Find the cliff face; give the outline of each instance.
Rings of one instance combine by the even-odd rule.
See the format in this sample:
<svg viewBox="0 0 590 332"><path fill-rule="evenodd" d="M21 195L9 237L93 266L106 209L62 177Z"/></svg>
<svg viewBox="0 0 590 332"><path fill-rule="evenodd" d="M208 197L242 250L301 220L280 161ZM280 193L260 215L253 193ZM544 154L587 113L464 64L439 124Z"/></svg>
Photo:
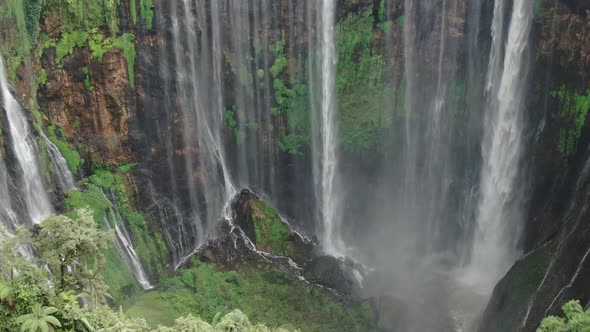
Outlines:
<svg viewBox="0 0 590 332"><path fill-rule="evenodd" d="M25 58L13 43L5 43L2 50L10 56L14 83L22 99L43 113L43 124L85 160L74 170L79 179L94 175L98 169L108 168L122 177L131 205L146 217L134 236L149 244L166 241L168 262L176 264L205 236L197 224L214 224L219 216L209 201L221 198L208 181L227 171L209 165L207 161L217 158L203 143L203 118L221 110L219 130L229 172L239 184L268 195L281 212L295 218L298 227L314 232L313 212L315 204L311 164L311 131L308 114L310 97L308 4L288 1L274 1L266 5L221 6L216 10L212 1L196 1L189 9L162 1L122 1L110 11L86 7L88 25L80 23L65 2L56 0L41 10L38 27L28 29L29 38L36 37ZM438 84L432 77L442 71L454 113L440 143L452 147L447 154L456 157L444 168L453 180L443 195L454 221L463 204L459 186L481 165L463 163L461 156L479 156L483 118L481 109L466 109L465 104L482 96L469 94L485 71L490 40L486 28L494 10L488 2L456 0L446 2L447 21L433 11L444 8L424 2L405 13L405 0L338 1L337 20L339 122L341 129L343 176L357 190L344 193L352 205L344 207L350 216L371 215L365 199L353 199L357 192L374 192L382 180L382 170L395 164L406 128L404 102L423 109L433 102L429 96ZM560 305L573 296L587 303L589 271L584 265L588 249L586 203L590 132L586 119L590 101L590 23L587 0L536 1L527 125L528 210L522 248L528 253L498 284L483 320L482 331L511 330L524 321L524 330L532 330L545 314L558 313ZM349 217L348 237L357 242L367 241L359 233L369 226L362 218ZM193 69L199 77L199 86L184 85ZM162 266L144 259L155 280ZM445 225L449 234L458 234L462 226L455 222ZM194 28L195 46L184 41L190 27ZM408 62L417 69L406 88ZM3 29L3 40L18 40L8 29ZM416 39L406 44L404 32ZM120 170L137 162L129 173ZM211 97L218 86L224 93ZM400 185L393 179L387 178L388 185ZM446 37L443 51L439 40ZM177 32L172 22L181 23Z"/></svg>

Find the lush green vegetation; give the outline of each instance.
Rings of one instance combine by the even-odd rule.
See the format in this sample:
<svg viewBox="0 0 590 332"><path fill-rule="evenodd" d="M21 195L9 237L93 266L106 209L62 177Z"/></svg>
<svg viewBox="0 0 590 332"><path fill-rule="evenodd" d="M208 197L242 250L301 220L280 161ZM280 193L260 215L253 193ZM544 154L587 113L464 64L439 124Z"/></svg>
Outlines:
<svg viewBox="0 0 590 332"><path fill-rule="evenodd" d="M64 204L67 209L89 208L100 225L104 228L104 222L114 223L113 217L116 209L129 227L136 251L148 274L154 279L168 274L167 259L167 248L160 233L152 223L148 222L143 215L134 210L129 200L128 194L121 175L114 173L108 168L96 168L91 176L81 181L82 191L69 191ZM111 253L107 253L108 263L105 267L105 275L113 291L111 295L117 300L127 299L136 294L139 289L136 284L133 277L114 249ZM118 166L130 172L133 163ZM112 193L113 199L107 198L106 193Z"/></svg>
<svg viewBox="0 0 590 332"><path fill-rule="evenodd" d="M163 282L158 290L142 294L138 300L126 310L127 315L133 317L146 317L147 322L152 326L159 324L171 325L173 318L191 313L198 313L206 321L213 321L219 312L227 313L235 309L242 310L254 323L263 322L273 327L286 326L304 331L366 331L369 326L369 309L367 305L343 306L329 291L292 278L281 271L260 266L229 272L217 271L213 264L194 261L192 268L181 270L178 275Z"/></svg>
<svg viewBox="0 0 590 332"><path fill-rule="evenodd" d="M387 67L382 56L374 48L373 16L370 9L367 10L359 14L351 13L338 23L336 39L338 56L336 83L339 105L339 119L340 139L344 150L353 151L363 151L375 149L381 139L384 128L391 125L391 113L386 105L390 104L393 99L393 89L382 81Z"/></svg>
<svg viewBox="0 0 590 332"><path fill-rule="evenodd" d="M583 332L590 331L590 309L584 311L578 300L571 300L563 305L562 309L565 315L565 318L553 316L546 317L541 323L540 327L538 328L537 332Z"/></svg>
<svg viewBox="0 0 590 332"><path fill-rule="evenodd" d="M90 211L82 209L71 212L73 218L61 215L51 217L42 222L35 232L19 227L13 236L4 238L0 245L0 330L36 332L41 331L149 331L150 327L143 318L129 318L120 310L114 310L107 306L110 290L102 274L107 259L103 253L112 245L113 234L109 231L99 229ZM199 312L190 312L184 317L177 316L169 317L169 327L159 326L152 331L165 332L182 331L272 331L264 325L255 325L239 310L224 310L213 315L209 322L193 317ZM36 256L29 255L32 249L36 252ZM215 272L208 271L211 275Z"/></svg>
<svg viewBox="0 0 590 332"><path fill-rule="evenodd" d="M78 152L70 147L66 141L66 136L64 131L60 128L55 127L54 125L50 125L47 129L48 133L48 137L51 142L56 146L66 161L69 169L75 174L84 161L80 156ZM59 136L57 134L59 131Z"/></svg>
<svg viewBox="0 0 590 332"><path fill-rule="evenodd" d="M582 129L586 121L587 114L590 109L590 90L586 91L586 94L579 94L563 86L558 90L550 94L559 101L560 109L558 113L558 119L562 123L559 133L558 149L563 154L568 155L573 154L576 150L579 138L580 138Z"/></svg>
<svg viewBox="0 0 590 332"><path fill-rule="evenodd" d="M255 232L257 249L277 255L284 256L289 256L288 237L289 233L289 229L287 225L283 223L276 210L263 201L259 200L253 205L252 216Z"/></svg>

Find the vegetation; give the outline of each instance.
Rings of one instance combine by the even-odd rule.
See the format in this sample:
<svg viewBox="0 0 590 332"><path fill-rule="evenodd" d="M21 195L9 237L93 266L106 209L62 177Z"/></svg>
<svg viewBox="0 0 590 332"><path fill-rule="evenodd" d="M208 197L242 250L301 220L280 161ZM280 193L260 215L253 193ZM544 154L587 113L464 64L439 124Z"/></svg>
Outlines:
<svg viewBox="0 0 590 332"><path fill-rule="evenodd" d="M562 309L566 317L564 318L553 316L546 317L541 323L540 327L537 330L537 332L581 332L590 331L590 309L584 311L578 300L571 300L563 305Z"/></svg>
<svg viewBox="0 0 590 332"><path fill-rule="evenodd" d="M253 221L255 232L257 249L280 256L289 256L288 238L289 232L289 228L281 219L276 210L271 207L263 201L257 200L254 204L252 214Z"/></svg>
<svg viewBox="0 0 590 332"><path fill-rule="evenodd" d="M129 228L135 249L147 272L153 279L168 274L167 259L167 248L160 233L154 229L153 224L148 222L143 215L134 210L129 200L128 194L121 175L113 172L109 167L96 168L91 176L81 181L81 186L86 190L82 191L69 191L64 204L67 209L74 209L86 207L92 211L95 218L104 227L104 221L114 222L112 219L116 209ZM112 296L118 300L133 296L138 290L131 274L119 275L121 268L124 264L114 251L107 256L112 260L106 268L106 274L117 287L110 285L118 291ZM131 169L132 162L118 167ZM128 270L125 266L123 270Z"/></svg>
<svg viewBox="0 0 590 332"><path fill-rule="evenodd" d="M193 268L181 269L177 276L165 280L157 290L142 294L136 302L125 311L129 317L146 317L146 321L153 327L159 324L171 325L174 317L197 313L207 321L215 321L219 313L229 313L236 309L242 310L255 324L263 322L271 327L287 327L291 329L298 328L304 331L364 331L368 330L369 310L367 305L344 306L329 291L292 278L281 271L260 266L227 272L217 271L214 265L193 260Z"/></svg>
<svg viewBox="0 0 590 332"><path fill-rule="evenodd" d="M64 131L60 128L55 127L54 125L51 125L47 128L48 132L48 137L51 142L56 146L66 161L68 167L73 173L77 173L78 170L84 162L77 151L71 148L66 141L66 136ZM59 138L57 134L57 133L59 133Z"/></svg>
<svg viewBox="0 0 590 332"><path fill-rule="evenodd" d="M565 86L561 86L559 90L551 92L551 95L559 101L560 109L557 116L559 121L562 123L559 133L558 149L562 154L567 155L573 154L576 150L579 138L580 138L582 129L586 121L587 114L590 109L590 90L586 91L586 94L579 94L566 88Z"/></svg>
<svg viewBox="0 0 590 332"><path fill-rule="evenodd" d="M387 67L382 56L373 49L373 19L370 8L359 14L350 14L338 23L336 39L338 54L337 73L336 85L339 104L339 119L340 139L343 149L350 151L359 151L374 150L380 141L384 129L392 123L390 112L386 106L393 98L393 89L385 85L382 80Z"/></svg>
<svg viewBox="0 0 590 332"><path fill-rule="evenodd" d="M85 75L85 79L84 82L85 86L88 91L94 91L95 87L91 85L89 71L87 67L83 67L82 70L83 74Z"/></svg>
<svg viewBox="0 0 590 332"><path fill-rule="evenodd" d="M149 327L144 318L128 318L121 309L114 310L107 306L108 288L102 276L105 258L102 252L112 244L112 232L98 229L91 213L87 210L77 210L72 213L77 217L71 218L63 215L50 217L41 223L36 232L21 228L16 229L14 236L4 238L0 246L0 330L36 332L41 331L150 331ZM273 331L265 326L252 324L244 314L237 310L229 312L225 309L226 315L217 313L207 322L193 316L196 312L189 313L184 317L180 317L170 324L171 328L160 326L153 331L159 332L180 331ZM31 248L37 252L39 256L30 256Z"/></svg>

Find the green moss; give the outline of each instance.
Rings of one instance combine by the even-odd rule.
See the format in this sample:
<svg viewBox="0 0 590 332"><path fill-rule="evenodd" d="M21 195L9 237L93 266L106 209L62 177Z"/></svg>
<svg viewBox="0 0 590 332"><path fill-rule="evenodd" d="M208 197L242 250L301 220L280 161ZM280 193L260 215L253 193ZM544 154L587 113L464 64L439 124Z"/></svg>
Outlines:
<svg viewBox="0 0 590 332"><path fill-rule="evenodd" d="M107 211L112 208L112 204L108 201L99 188L89 183L84 191L71 190L66 192L66 198L64 202L64 207L69 210L74 210L82 208L88 208L93 212L93 216L99 228L104 229L104 221Z"/></svg>
<svg viewBox="0 0 590 332"><path fill-rule="evenodd" d="M153 0L140 0L140 4L141 6L140 11L142 19L148 29L152 29L153 28L153 24L154 14L152 7L153 7Z"/></svg>
<svg viewBox="0 0 590 332"><path fill-rule="evenodd" d="M89 177L89 180L95 185L104 189L107 189L112 188L115 183L115 177L111 171L104 169L99 169L94 171L94 174Z"/></svg>
<svg viewBox="0 0 590 332"><path fill-rule="evenodd" d="M252 218L254 225L257 249L277 255L286 256L288 255L288 242L289 228L281 219L276 210L271 207L263 201L259 200L254 204L252 211Z"/></svg>
<svg viewBox="0 0 590 332"><path fill-rule="evenodd" d="M273 44L269 46L269 51L273 54L277 56L285 52L285 47L286 43L285 32L282 32L281 37L278 41Z"/></svg>
<svg viewBox="0 0 590 332"><path fill-rule="evenodd" d="M130 0L130 12L133 24L134 25L138 24L137 23L137 11L136 0Z"/></svg>
<svg viewBox="0 0 590 332"><path fill-rule="evenodd" d="M24 0L24 12L26 19L26 29L29 37L29 41L33 46L38 38L39 32L39 24L41 16L42 8L42 0Z"/></svg>
<svg viewBox="0 0 590 332"><path fill-rule="evenodd" d="M339 103L339 118L340 140L345 151L364 151L377 149L383 134L392 123L391 118L391 112L387 112L387 106L393 98L393 89L382 82L387 67L382 55L377 53L373 48L373 20L371 8L359 14L350 14L338 23L336 38L338 57L336 80L336 85Z"/></svg>
<svg viewBox="0 0 590 332"><path fill-rule="evenodd" d="M255 37L252 44L255 54L255 56L257 56L261 53L262 49L262 43L260 39L261 38Z"/></svg>
<svg viewBox="0 0 590 332"><path fill-rule="evenodd" d="M134 67L135 69L136 51L135 46L133 42L135 38L134 34L129 33L125 33L125 34L113 40L113 47L123 50L123 55L126 60L128 69L128 77L130 85L134 90L135 87L135 74Z"/></svg>
<svg viewBox="0 0 590 332"><path fill-rule="evenodd" d="M85 86L88 91L94 91L95 87L90 83L90 78L89 71L87 67L83 67L82 70L83 74L85 75L85 79L84 82Z"/></svg>
<svg viewBox="0 0 590 332"><path fill-rule="evenodd" d="M274 63L273 64L269 69L270 72L273 78L276 78L279 74L283 72L287 66L288 61L286 57L287 56L281 55L276 58Z"/></svg>
<svg viewBox="0 0 590 332"><path fill-rule="evenodd" d="M527 304L542 280L551 260L551 256L555 249L555 244L550 244L537 250L522 260L518 261L500 282L498 286L502 288L502 294L496 294L496 296L502 296L502 304L497 308L495 308L493 317L484 317L485 322L483 326L486 326L488 331L516 331L527 308Z"/></svg>
<svg viewBox="0 0 590 332"><path fill-rule="evenodd" d="M122 163L118 164L118 168L124 173L128 173L130 171L136 166L137 166L137 163L133 162L131 163Z"/></svg>
<svg viewBox="0 0 590 332"><path fill-rule="evenodd" d="M80 118L78 117L77 116L73 124L72 125L73 128L79 130L80 128Z"/></svg>
<svg viewBox="0 0 590 332"><path fill-rule="evenodd" d="M263 69L259 69L257 72L257 75L259 79L263 79L265 75L265 73Z"/></svg>
<svg viewBox="0 0 590 332"><path fill-rule="evenodd" d="M40 73L36 78L36 82L38 86L42 86L46 84L47 80L47 74L45 69L41 69Z"/></svg>
<svg viewBox="0 0 590 332"><path fill-rule="evenodd" d="M56 146L66 161L68 167L73 173L77 173L79 167L83 164L84 160L80 156L78 152L70 147L65 141L65 133L61 132L60 138L57 137L56 132L57 128L53 125L48 127L48 137L51 142Z"/></svg>
<svg viewBox="0 0 590 332"><path fill-rule="evenodd" d="M125 310L128 315L134 317L146 317L152 326L159 324L170 325L175 317L191 313L211 322L217 313L226 313L234 309L240 309L255 323L264 323L273 327L288 326L306 331L364 331L371 330L369 323L369 308L364 305L343 306L329 291L292 278L281 271L264 267L244 268L239 272L216 272L214 265L194 261L194 268L179 271L177 275L164 281L158 290L143 294L137 301ZM146 311L154 314L145 315Z"/></svg>
<svg viewBox="0 0 590 332"><path fill-rule="evenodd" d="M585 124L587 115L590 108L590 90L586 91L586 94L579 94L566 88L565 86L561 86L559 90L551 92L551 95L559 101L560 109L557 115L557 120L561 122L561 127L559 133L558 149L562 154L567 155L573 154L577 150L578 141L581 135L582 128Z"/></svg>
<svg viewBox="0 0 590 332"><path fill-rule="evenodd" d="M405 24L405 16L401 15L403 16L399 16L395 21L395 24L401 28L404 28Z"/></svg>

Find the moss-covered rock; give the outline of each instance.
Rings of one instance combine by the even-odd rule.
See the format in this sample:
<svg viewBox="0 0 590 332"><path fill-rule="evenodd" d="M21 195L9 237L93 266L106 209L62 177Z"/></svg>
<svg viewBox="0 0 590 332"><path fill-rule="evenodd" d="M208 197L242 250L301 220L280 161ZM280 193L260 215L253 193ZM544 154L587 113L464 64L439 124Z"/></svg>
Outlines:
<svg viewBox="0 0 590 332"><path fill-rule="evenodd" d="M282 220L278 212L267 203L260 199L254 194L245 188L233 203L233 207L236 212L236 224L241 227L258 250L279 256L286 256L291 258L300 265L303 265L310 260L313 248L313 244L309 240L304 238L292 227Z"/></svg>
<svg viewBox="0 0 590 332"><path fill-rule="evenodd" d="M550 264L552 257L552 252L555 250L554 245L547 245L533 252L524 258L518 261L498 284L484 314L481 325L480 332L517 331L520 325L522 318L526 315L527 305L530 300L535 294Z"/></svg>

